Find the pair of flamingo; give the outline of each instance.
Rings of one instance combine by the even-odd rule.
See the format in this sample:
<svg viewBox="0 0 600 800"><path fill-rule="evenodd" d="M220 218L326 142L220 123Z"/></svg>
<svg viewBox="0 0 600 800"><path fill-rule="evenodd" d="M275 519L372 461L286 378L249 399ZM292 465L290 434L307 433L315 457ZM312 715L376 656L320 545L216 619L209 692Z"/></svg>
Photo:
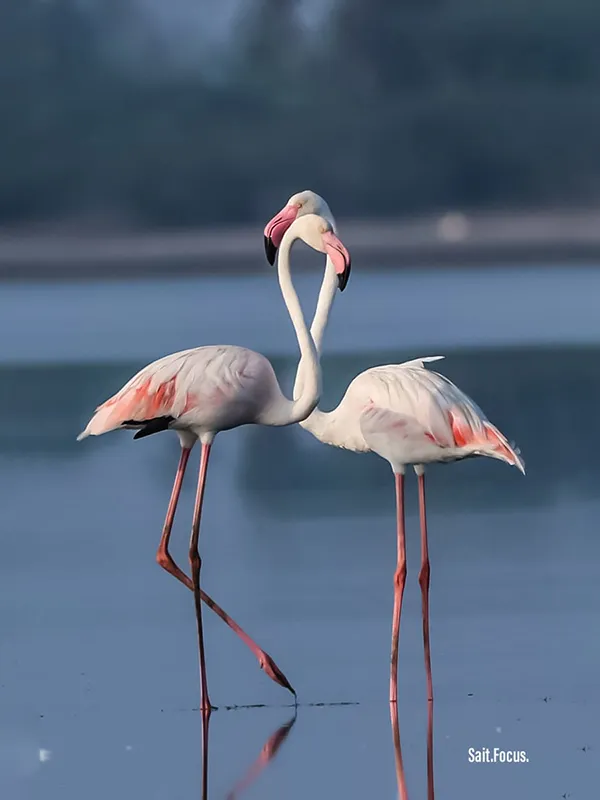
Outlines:
<svg viewBox="0 0 600 800"><path fill-rule="evenodd" d="M419 579L422 595L423 627L428 700L433 700L429 635L429 570L424 473L426 464L486 455L525 470L519 454L467 396L442 375L426 369L424 363L440 359L439 355L395 365L378 366L361 373L352 381L337 409L327 413L318 409L321 379L319 355L328 319L337 289L344 290L350 274L350 255L336 234L335 221L326 202L311 190L293 195L283 209L267 225L264 231L266 256L272 265L278 252L277 267L281 292L295 330L301 355L292 400L284 397L270 362L261 354L236 346L205 346L169 355L143 368L120 391L100 406L78 439L121 428L136 429L135 439L169 429L176 431L181 443L181 456L157 554L157 562L193 592L198 630L202 712L210 712L202 623L202 601L215 611L248 645L269 677L295 694L293 687L275 663L200 587L201 561L198 544L207 471L212 444L217 433L246 424L281 426L299 423L323 443L360 452L375 452L390 463L395 479L397 509L397 562L395 574L391 656L390 701L396 704L399 627L406 574L404 482L405 468L412 464L418 477L422 558ZM191 581L175 563L168 550L173 521L190 452L198 439L202 447L189 553ZM298 238L327 257L323 281L310 331L307 327L291 277L290 250Z"/></svg>

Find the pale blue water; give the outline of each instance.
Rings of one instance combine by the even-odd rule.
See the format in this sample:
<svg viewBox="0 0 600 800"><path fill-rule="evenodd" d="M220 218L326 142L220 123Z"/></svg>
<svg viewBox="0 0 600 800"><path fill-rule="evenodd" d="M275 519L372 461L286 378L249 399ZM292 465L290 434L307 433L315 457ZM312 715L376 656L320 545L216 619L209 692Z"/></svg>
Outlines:
<svg viewBox="0 0 600 800"><path fill-rule="evenodd" d="M294 334L281 299L273 268L265 267L265 274L219 278L131 281L111 281L2 284L0 295L0 363L84 363L130 359L145 362L171 352L201 344L237 343L271 355L288 356L296 353ZM600 325L596 300L600 293L600 270L587 266L465 269L438 269L361 274L359 264L354 268L348 289L338 298L326 340L327 352L366 355L378 350L446 353L455 347L488 347L596 345L600 342ZM298 275L295 281L308 313L312 316L320 273Z"/></svg>
<svg viewBox="0 0 600 800"><path fill-rule="evenodd" d="M199 281L126 285L3 286L0 295L0 477L2 482L0 584L0 790L14 800L201 797L201 755L194 611L191 595L153 562L179 448L170 433L133 443L129 432L78 443L74 439L95 406L149 359L175 348L223 340L262 346L288 387L293 373L293 340L280 337L281 316L267 317L270 283L244 295L262 309L252 327L241 325L242 302L223 312L231 285ZM527 478L497 462L473 461L432 469L429 478L437 798L596 798L599 775L600 648L596 634L600 612L599 466L600 315L591 318L597 272L553 271L538 294L517 302L519 325L539 323L537 338L521 336L527 348L491 336L498 317L489 289L475 273L447 273L448 287L490 313L475 312L469 339L466 319L453 339L449 311L434 336L386 318L391 299L361 309L341 298L331 325L332 357L324 360L325 408L334 405L354 373L371 365L438 352L448 355L439 368L475 398L493 421L523 448ZM299 429L271 430L244 428L216 438L201 540L204 586L277 660L299 692L298 719L271 764L240 797L268 799L396 797L397 793L387 691L394 555L393 480L383 461L323 447ZM288 696L261 673L250 654L213 615L206 613L209 682L216 706L265 704L269 707L214 712L210 729L209 798L223 800L244 775L270 735L293 715ZM425 694L417 578L419 557L413 486L409 487L409 573L400 654L400 728L411 799L425 798ZM468 764L469 747L527 750L529 763L512 766ZM195 476L189 475L174 535L174 551L184 565ZM410 297L427 296L429 276L409 275ZM566 313L554 325L566 342L558 346L546 306ZM509 269L500 290L508 298L517 274ZM173 314L166 320L158 312L166 298ZM342 701L359 705L324 707L306 705ZM211 296L204 314L194 300Z"/></svg>

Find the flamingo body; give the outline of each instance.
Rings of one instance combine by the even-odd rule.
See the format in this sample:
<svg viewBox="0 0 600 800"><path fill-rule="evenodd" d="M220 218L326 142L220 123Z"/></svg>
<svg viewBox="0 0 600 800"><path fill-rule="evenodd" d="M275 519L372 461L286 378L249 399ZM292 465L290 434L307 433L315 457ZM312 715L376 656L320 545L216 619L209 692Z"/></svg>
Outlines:
<svg viewBox="0 0 600 800"><path fill-rule="evenodd" d="M136 438L167 429L174 429L183 441L200 439L204 444L210 442L218 432L253 423L268 424L276 409L285 410L291 408L292 403L282 394L272 365L263 355L243 347L228 345L219 345L194 348L166 356L144 367L117 393L99 406L79 439L92 435L99 435L120 428L139 429Z"/></svg>
<svg viewBox="0 0 600 800"><path fill-rule="evenodd" d="M519 453L489 421L473 401L444 376L425 368L425 363L443 358L438 355L397 364L373 367L358 375L350 384L340 404L334 411L327 413L317 410L300 424L324 443L358 452L375 452L390 463L395 473L400 474L408 464L418 466L434 462L449 462L475 456L485 456L499 459L524 471L524 465Z"/></svg>
<svg viewBox="0 0 600 800"><path fill-rule="evenodd" d="M201 602L205 603L221 617L255 653L261 666L272 679L295 694L292 686L270 656L251 639L234 620L200 588L201 560L199 550L200 523L205 491L209 457L213 440L218 432L253 423L272 426L287 426L303 420L315 407L320 395L320 368L316 347L307 327L291 276L290 253L295 240L301 239L310 247L328 255L326 269L341 291L346 287L351 267L350 255L327 220L313 213L294 220L290 212L285 229L277 240L281 246L277 270L281 292L296 334L301 356L300 361L308 377L303 390L291 401L283 395L272 366L265 357L251 350L236 346L204 346L168 355L144 367L119 391L99 406L78 440L123 428L137 429L135 439L172 428L177 432L181 445L181 453L157 555L157 563L193 592L197 623L201 689L201 711L208 714L211 709L207 684ZM191 580L174 561L168 549L175 515L191 450L198 439L201 443L201 456L189 551Z"/></svg>
<svg viewBox="0 0 600 800"><path fill-rule="evenodd" d="M431 667L429 612L430 567L425 492L425 466L430 463L455 461L474 456L485 456L500 460L524 472L524 464L519 452L487 418L474 402L445 377L424 367L426 362L438 360L441 356L433 356L398 364L373 367L354 378L337 408L330 412L323 412L317 406L299 424L323 443L357 452L374 452L389 462L393 470L396 493L397 561L394 576L394 602L390 667L390 702L397 704L398 649L401 612L407 571L406 554L404 483L406 465L413 465L418 477L419 507L421 542L421 567L419 576L422 598L423 634L428 704L428 798L433 799L433 687ZM329 207L320 196L310 190L292 196L282 210L265 227L265 249L268 260L272 263L278 246L292 220L311 213L323 214L335 231L335 224ZM319 354L335 292L332 271L327 265L310 331ZM300 361L294 388L294 397L302 392L307 376L304 366ZM335 253L332 248L327 254L327 261L333 261Z"/></svg>

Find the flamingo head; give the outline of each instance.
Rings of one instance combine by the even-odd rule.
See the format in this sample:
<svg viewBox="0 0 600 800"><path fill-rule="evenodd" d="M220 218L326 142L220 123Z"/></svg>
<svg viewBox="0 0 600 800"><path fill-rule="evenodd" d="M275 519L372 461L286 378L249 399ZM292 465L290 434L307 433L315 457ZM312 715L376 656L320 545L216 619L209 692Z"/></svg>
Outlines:
<svg viewBox="0 0 600 800"><path fill-rule="evenodd" d="M338 284L340 291L344 290L348 282L351 269L351 255L333 230L333 223L320 215L312 214L305 214L297 217L288 227L289 235L301 239L312 248L327 255L332 263L338 278Z"/></svg>
<svg viewBox="0 0 600 800"><path fill-rule="evenodd" d="M311 190L306 190L292 195L282 210L274 217L270 221L264 229L264 241L266 256L269 263L274 265L276 254L284 234L297 217L310 214L317 215L331 223L332 229L335 229L335 224L329 207L323 198Z"/></svg>

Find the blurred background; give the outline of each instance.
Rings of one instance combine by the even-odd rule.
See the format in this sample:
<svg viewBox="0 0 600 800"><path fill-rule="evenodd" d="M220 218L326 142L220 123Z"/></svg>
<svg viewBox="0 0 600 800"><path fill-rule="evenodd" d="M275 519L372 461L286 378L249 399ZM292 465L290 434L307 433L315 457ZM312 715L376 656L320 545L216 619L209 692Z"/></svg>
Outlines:
<svg viewBox="0 0 600 800"><path fill-rule="evenodd" d="M438 368L465 390L524 452L527 478L497 462L473 461L431 469L429 484L437 782L444 795L592 798L600 767L587 753L598 745L600 647L593 635L600 610L599 476L600 304L600 7L591 0L169 0L8 0L0 4L0 503L2 554L0 561L0 786L18 800L143 793L146 798L199 796L196 648L192 598L153 563L179 450L175 436L161 435L133 443L128 433L75 443L93 410L149 360L199 344L232 343L253 347L271 358L283 385L291 392L298 349L261 241L263 226L296 191L312 188L328 200L354 261L349 287L336 303L325 342L323 409L335 407L352 377L368 366L445 353ZM302 710L277 760L244 797L393 797L395 778L387 702L389 624L395 556L393 479L384 461L324 447L297 427L278 430L245 428L218 437L212 461L202 540L205 588L274 656L306 702L358 701L357 709ZM286 722L285 699L230 634L207 613L209 676L215 705L267 703L269 716L219 715L213 726L212 798L223 798L278 723ZM414 493L409 487L409 582L403 619L401 727L412 797L424 796L424 697ZM467 748L498 745L530 753L530 764L489 772L467 764ZM323 262L298 248L294 275L307 317L313 312ZM184 565L194 480L184 490L173 550Z"/></svg>
<svg viewBox="0 0 600 800"><path fill-rule="evenodd" d="M600 108L596 100L600 75L600 15L593 0L504 0L373 0L368 5L355 0L173 0L168 5L154 0L26 0L1 4L2 135L0 221L7 230L35 225L132 229L199 228L262 222L264 214L299 186L314 187L329 199L340 218L377 219L458 209L515 212L596 207L600 183L597 143L600 131Z"/></svg>

